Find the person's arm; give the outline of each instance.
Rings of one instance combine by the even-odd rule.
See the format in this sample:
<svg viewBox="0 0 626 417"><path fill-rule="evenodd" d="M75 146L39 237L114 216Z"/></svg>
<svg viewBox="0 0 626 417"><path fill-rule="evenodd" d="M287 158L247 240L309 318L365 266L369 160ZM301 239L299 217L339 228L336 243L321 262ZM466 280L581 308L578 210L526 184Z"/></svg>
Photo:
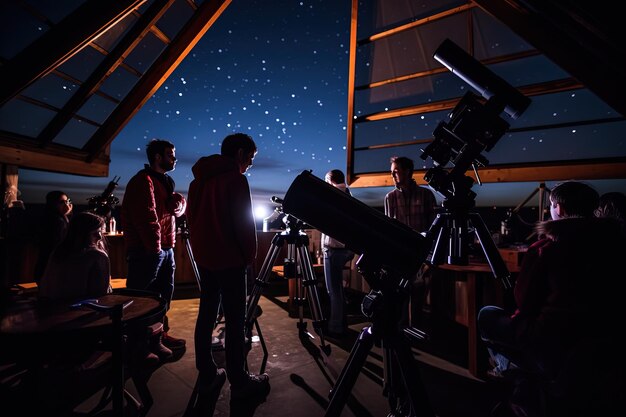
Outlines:
<svg viewBox="0 0 626 417"><path fill-rule="evenodd" d="M144 247L151 253L158 253L161 249L161 244L160 225L158 219L154 194L154 186L151 178L147 175L141 175L136 178L130 183L125 194L125 199L130 198L129 202L123 204L129 204L127 214L131 217L130 222L136 230Z"/></svg>
<svg viewBox="0 0 626 417"><path fill-rule="evenodd" d="M391 208L390 206L389 195L386 195L384 199L384 211L385 215L389 217L393 217L391 214Z"/></svg>
<svg viewBox="0 0 626 417"><path fill-rule="evenodd" d="M252 264L256 257L257 245L256 228L252 208L249 186L246 177L242 175L238 177L232 191L233 195L231 212L234 231L236 239L239 244L246 265Z"/></svg>
<svg viewBox="0 0 626 417"><path fill-rule="evenodd" d="M546 261L541 254L544 248L549 244L549 240L542 240L534 243L526 252L514 287L514 296L517 308L516 315L533 316L538 315L545 300L546 293L545 289L548 279L546 269Z"/></svg>
<svg viewBox="0 0 626 417"><path fill-rule="evenodd" d="M174 215L176 217L180 217L186 212L187 203L183 195L179 193L174 192L168 199L166 203L166 207L170 214Z"/></svg>
<svg viewBox="0 0 626 417"><path fill-rule="evenodd" d="M98 251L94 256L95 258L94 263L90 269L90 272L88 277L87 288L88 293L97 297L111 292L110 278L111 280L110 271L110 261L108 256L102 252Z"/></svg>

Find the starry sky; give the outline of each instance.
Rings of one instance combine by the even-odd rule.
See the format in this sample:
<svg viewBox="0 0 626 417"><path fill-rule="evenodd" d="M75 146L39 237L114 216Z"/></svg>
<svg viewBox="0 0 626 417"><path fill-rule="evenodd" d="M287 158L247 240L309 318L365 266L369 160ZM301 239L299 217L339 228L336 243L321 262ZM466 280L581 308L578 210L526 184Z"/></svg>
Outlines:
<svg viewBox="0 0 626 417"><path fill-rule="evenodd" d="M114 176L122 177L114 194L121 200L128 180L146 163L145 144L152 138L168 139L176 145L177 167L170 174L176 183L176 190L186 195L192 177L191 168L200 157L219 152L221 140L230 133L243 132L252 136L259 147L254 165L247 173L253 195L253 203L260 217L275 207L270 201L271 196L283 197L294 178L305 169L322 178L329 169L346 170L346 129L349 41L350 2L321 0L293 1L234 0L175 71L118 135L111 145L110 178L94 178L20 170L20 189L24 202L43 203L45 192L57 188L64 190L77 203L86 202L87 198L100 193ZM489 184L477 190L477 205L518 205L538 184L504 184ZM391 187L352 189L355 197L372 206L382 206L383 196ZM626 186L622 183L597 183L598 191L603 192ZM419 167L419 155L410 155Z"/></svg>

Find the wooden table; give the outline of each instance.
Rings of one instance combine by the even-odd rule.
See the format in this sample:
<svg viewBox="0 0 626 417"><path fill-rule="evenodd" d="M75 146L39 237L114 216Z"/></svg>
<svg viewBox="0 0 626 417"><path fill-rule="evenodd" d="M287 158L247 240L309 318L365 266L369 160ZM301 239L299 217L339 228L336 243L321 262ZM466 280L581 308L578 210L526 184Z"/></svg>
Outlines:
<svg viewBox="0 0 626 417"><path fill-rule="evenodd" d="M80 308L64 303L46 304L37 301L36 297L17 296L8 303L3 310L0 319L0 350L4 359L10 359L18 363L26 363L35 364L35 373L38 366L45 366L48 360L52 360L57 352L74 347L75 341L104 340L103 348L108 346L112 354L112 373L107 382L112 384L112 398L114 411L121 416L123 411L125 377L124 372L127 360L124 356L125 335L130 327L143 327L161 320L165 312L165 301L160 297L128 293L106 294Z"/></svg>
<svg viewBox="0 0 626 417"><path fill-rule="evenodd" d="M456 321L467 326L468 330L468 369L471 374L478 377L482 377L486 368L485 357L482 353L483 345L478 333L477 322L477 313L483 305L482 293L483 287L483 279L494 279L492 270L488 264L483 262L469 262L468 265L455 265L443 264L436 267L441 270L450 271L454 274L455 283L465 282L465 297L456 300L457 312L454 317ZM499 249L508 271L512 274L519 272L519 265L524 251L504 249ZM496 281L495 285L500 289L497 293L496 304L503 306L504 302L504 288L502 283Z"/></svg>

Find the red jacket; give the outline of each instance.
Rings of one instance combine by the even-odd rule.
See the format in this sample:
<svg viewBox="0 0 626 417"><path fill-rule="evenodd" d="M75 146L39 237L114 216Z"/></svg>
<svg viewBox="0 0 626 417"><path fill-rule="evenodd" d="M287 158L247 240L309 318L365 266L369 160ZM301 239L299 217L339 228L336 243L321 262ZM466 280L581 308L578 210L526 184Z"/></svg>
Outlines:
<svg viewBox="0 0 626 417"><path fill-rule="evenodd" d="M240 173L239 168L234 159L219 155L213 155L200 158L192 168L194 179L190 185L188 196L189 208L187 213L190 237L196 263L210 270L218 270L248 266L255 260L257 248L256 228L253 213L249 186L246 177Z"/></svg>
<svg viewBox="0 0 626 417"><path fill-rule="evenodd" d="M519 341L523 344L528 343L565 349L580 339L596 335L609 334L623 325L624 315L623 298L626 287L626 265L624 261L626 246L618 224L614 219L602 218L566 218L542 223L538 233L546 236L531 246L525 254L520 273L515 284L514 294L517 307L513 320L516 324Z"/></svg>
<svg viewBox="0 0 626 417"><path fill-rule="evenodd" d="M185 212L186 206L185 198L180 194L174 192L174 182L168 175L155 172L147 164L144 169L138 172L128 183L123 198L121 220L127 249L131 250L143 248L146 252L155 253L164 248L171 248L175 246L176 230L176 224L175 217L179 217Z"/></svg>

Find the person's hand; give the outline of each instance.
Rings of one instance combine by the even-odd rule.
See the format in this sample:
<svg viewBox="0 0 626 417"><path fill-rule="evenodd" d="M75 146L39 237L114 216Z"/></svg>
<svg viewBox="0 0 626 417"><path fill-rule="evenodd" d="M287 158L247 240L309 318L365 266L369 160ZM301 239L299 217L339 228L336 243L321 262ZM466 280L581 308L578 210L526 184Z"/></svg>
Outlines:
<svg viewBox="0 0 626 417"><path fill-rule="evenodd" d="M167 203L167 207L168 211L177 217L183 215L186 209L186 201L183 195L175 192L168 198Z"/></svg>

